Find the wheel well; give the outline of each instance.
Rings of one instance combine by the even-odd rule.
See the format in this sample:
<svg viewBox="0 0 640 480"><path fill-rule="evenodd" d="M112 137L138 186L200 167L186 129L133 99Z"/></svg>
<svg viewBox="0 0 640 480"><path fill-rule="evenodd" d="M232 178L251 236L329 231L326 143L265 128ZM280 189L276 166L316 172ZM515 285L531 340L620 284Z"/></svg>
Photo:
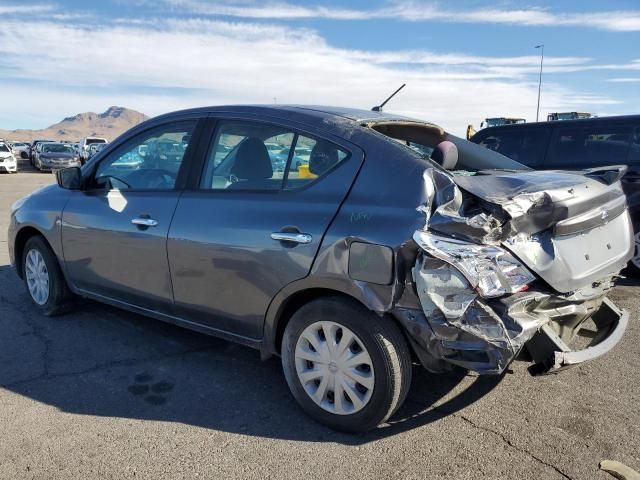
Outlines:
<svg viewBox="0 0 640 480"><path fill-rule="evenodd" d="M360 304L365 308L358 300L351 296L339 291L322 288L311 288L297 292L287 299L284 305L280 309L276 322L275 351L279 353L281 348L281 344L285 328L293 314L303 305L319 298L336 297L341 297Z"/></svg>
<svg viewBox="0 0 640 480"><path fill-rule="evenodd" d="M309 302L320 298L337 297L341 298L358 305L367 311L371 311L366 305L356 298L341 291L323 288L311 288L297 292L287 299L284 305L280 307L280 311L276 320L275 343L275 352L280 353L282 340L285 329L289 321L295 312L304 305ZM398 320L392 314L384 314L397 324L400 330L409 343L406 330ZM411 347L412 356L414 355L413 348Z"/></svg>
<svg viewBox="0 0 640 480"><path fill-rule="evenodd" d="M42 237L46 244L51 248L49 243L43 235L36 229L32 227L25 227L20 230L16 236L14 248L15 256L15 261L16 269L21 279L23 277L22 264L22 260L25 246L28 240L34 236L38 236Z"/></svg>

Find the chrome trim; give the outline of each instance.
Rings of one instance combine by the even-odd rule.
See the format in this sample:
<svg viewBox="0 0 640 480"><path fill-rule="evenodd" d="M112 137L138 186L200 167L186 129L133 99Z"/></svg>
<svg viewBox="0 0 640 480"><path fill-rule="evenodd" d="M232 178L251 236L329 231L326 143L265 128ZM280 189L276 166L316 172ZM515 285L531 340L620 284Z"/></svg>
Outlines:
<svg viewBox="0 0 640 480"><path fill-rule="evenodd" d="M308 244L312 242L312 235L303 233L291 232L275 232L271 233L272 240L290 242L301 244Z"/></svg>
<svg viewBox="0 0 640 480"><path fill-rule="evenodd" d="M158 225L158 221L153 219L147 218L135 218L131 220L131 223L138 226L150 227L154 227Z"/></svg>

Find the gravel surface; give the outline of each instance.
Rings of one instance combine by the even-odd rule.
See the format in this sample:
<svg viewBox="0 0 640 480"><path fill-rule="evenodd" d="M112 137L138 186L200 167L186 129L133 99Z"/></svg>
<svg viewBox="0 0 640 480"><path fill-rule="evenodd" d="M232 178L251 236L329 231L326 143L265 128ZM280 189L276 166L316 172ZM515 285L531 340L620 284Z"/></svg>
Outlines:
<svg viewBox="0 0 640 480"><path fill-rule="evenodd" d="M525 362L516 361L502 378L455 375L435 376L416 368L409 399L388 425L361 437L338 434L312 422L299 409L288 392L277 358L262 363L255 351L92 302L81 305L72 313L52 319L40 316L30 304L24 287L9 264L5 233L0 236L0 479L144 478L153 479L283 478L524 479L612 479L597 467L602 459L615 459L640 471L640 327L636 319L640 303L640 287L624 279L611 296L616 303L632 312L630 325L623 342L605 357L559 374L535 378L528 375ZM6 232L10 203L39 186L53 181L52 175L32 172L22 160L18 175L0 175L0 231Z"/></svg>

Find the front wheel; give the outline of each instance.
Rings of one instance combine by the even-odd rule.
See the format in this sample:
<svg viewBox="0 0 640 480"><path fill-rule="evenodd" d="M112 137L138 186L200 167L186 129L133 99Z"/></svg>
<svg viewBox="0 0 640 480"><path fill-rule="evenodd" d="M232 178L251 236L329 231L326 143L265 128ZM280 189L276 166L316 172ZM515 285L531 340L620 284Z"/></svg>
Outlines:
<svg viewBox="0 0 640 480"><path fill-rule="evenodd" d="M312 301L298 310L292 317L285 330L282 345L282 362L286 380L293 395L306 413L319 422L337 430L353 433L367 431L386 421L404 402L411 382L411 355L405 339L397 325L388 317L379 317L353 301L336 297Z"/></svg>
<svg viewBox="0 0 640 480"><path fill-rule="evenodd" d="M36 236L29 239L25 246L22 262L23 278L29 294L32 301L41 312L48 316L55 315L66 311L70 304L71 296L56 257L44 240L40 237Z"/></svg>

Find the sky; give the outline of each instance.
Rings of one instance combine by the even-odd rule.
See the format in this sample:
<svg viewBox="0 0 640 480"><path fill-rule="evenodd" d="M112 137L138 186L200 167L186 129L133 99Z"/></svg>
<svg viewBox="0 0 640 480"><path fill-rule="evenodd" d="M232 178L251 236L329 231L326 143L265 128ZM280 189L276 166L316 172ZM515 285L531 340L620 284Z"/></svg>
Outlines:
<svg viewBox="0 0 640 480"><path fill-rule="evenodd" d="M0 1L0 129L43 128L67 116L86 111L102 112L112 105L129 107L153 116L164 112L196 106L248 103L277 103L330 105L373 108L404 82L407 87L385 107L385 111L433 121L453 133L463 134L468 124L478 125L485 117L516 116L535 122L541 50L535 46L545 44L540 117L556 111L586 111L601 115L640 113L640 0L568 0L560 1L470 0L350 0L273 1L237 0L52 0Z"/></svg>

